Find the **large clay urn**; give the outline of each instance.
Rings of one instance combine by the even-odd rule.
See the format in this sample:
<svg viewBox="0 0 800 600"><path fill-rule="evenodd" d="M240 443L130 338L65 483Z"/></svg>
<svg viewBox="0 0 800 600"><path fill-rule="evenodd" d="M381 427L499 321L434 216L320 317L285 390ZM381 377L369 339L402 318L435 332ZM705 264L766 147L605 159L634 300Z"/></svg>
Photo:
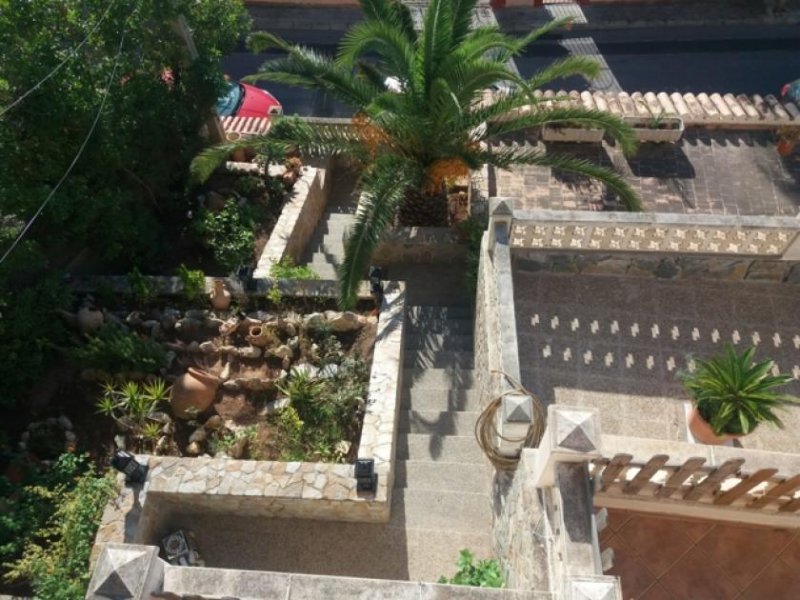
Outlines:
<svg viewBox="0 0 800 600"><path fill-rule="evenodd" d="M691 411L688 416L688 426L695 440L704 444L715 445L722 445L729 441L742 436L729 434L725 434L721 436L717 436L714 432L711 426L701 415L696 406L693 406Z"/></svg>
<svg viewBox="0 0 800 600"><path fill-rule="evenodd" d="M172 387L170 402L173 413L176 417L187 420L195 417L209 408L213 402L221 380L216 376L202 369L191 367L186 372L176 379Z"/></svg>
<svg viewBox="0 0 800 600"><path fill-rule="evenodd" d="M104 322L104 317L102 311L94 307L84 306L78 310L75 316L77 325L81 333L87 334L92 333L100 329Z"/></svg>
<svg viewBox="0 0 800 600"><path fill-rule="evenodd" d="M231 294L225 287L223 280L218 279L214 281L214 287L209 296L212 307L216 310L226 310L230 307L231 301Z"/></svg>

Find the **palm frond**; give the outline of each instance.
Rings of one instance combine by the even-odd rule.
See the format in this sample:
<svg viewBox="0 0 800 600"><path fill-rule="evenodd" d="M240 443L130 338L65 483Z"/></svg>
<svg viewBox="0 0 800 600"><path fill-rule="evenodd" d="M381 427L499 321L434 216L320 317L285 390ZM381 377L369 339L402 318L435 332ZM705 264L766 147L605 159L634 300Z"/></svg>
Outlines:
<svg viewBox="0 0 800 600"><path fill-rule="evenodd" d="M570 26L573 21L572 17L564 17L566 18L556 19L551 21L540 27L523 37L516 40L514 51L515 56L525 50L525 48L545 35L557 29Z"/></svg>
<svg viewBox="0 0 800 600"><path fill-rule="evenodd" d="M272 155L281 155L286 153L288 146L284 141L273 139L268 135L256 136L205 148L192 161L190 168L190 173L193 180L198 183L204 183L220 165L226 162L234 151L241 149L252 149L257 152Z"/></svg>
<svg viewBox="0 0 800 600"><path fill-rule="evenodd" d="M402 32L405 37L411 41L415 41L417 36L410 10L402 3L395 0L360 0L361 7L364 14L365 20L388 23L396 27Z"/></svg>
<svg viewBox="0 0 800 600"><path fill-rule="evenodd" d="M409 39L399 30L390 23L378 21L365 21L351 28L340 43L336 61L337 65L344 68L350 68L367 54L372 53L378 56L378 61L385 64L387 71L386 75L393 75L402 79L408 79L414 63L414 48L413 41Z"/></svg>
<svg viewBox="0 0 800 600"><path fill-rule="evenodd" d="M555 80L573 76L582 76L589 80L595 79L600 73L602 69L600 63L595 59L583 56L571 56L563 59L556 60L526 81L527 86L531 89L536 89L544 87Z"/></svg>

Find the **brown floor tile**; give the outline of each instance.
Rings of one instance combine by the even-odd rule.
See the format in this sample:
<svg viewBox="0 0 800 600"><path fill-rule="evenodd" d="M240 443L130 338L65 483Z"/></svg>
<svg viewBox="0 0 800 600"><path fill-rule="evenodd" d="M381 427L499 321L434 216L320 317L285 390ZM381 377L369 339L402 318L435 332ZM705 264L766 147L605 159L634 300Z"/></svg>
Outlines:
<svg viewBox="0 0 800 600"><path fill-rule="evenodd" d="M676 600L676 596L664 587L660 582L656 582L655 584L646 590L644 594L640 598L640 600Z"/></svg>
<svg viewBox="0 0 800 600"><path fill-rule="evenodd" d="M731 600L737 597L739 591L724 572L712 562L706 554L698 548L694 548L676 564L670 570L659 582L668 590L674 594L677 600ZM766 600L770 596L765 596L760 600Z"/></svg>
<svg viewBox="0 0 800 600"><path fill-rule="evenodd" d="M796 600L800 594L800 575L797 571L782 560L774 560L741 595L741 600Z"/></svg>
<svg viewBox="0 0 800 600"><path fill-rule="evenodd" d="M740 590L744 590L767 565L792 539L792 534L784 530L726 525L718 525L698 543L698 547L712 560L727 573L730 579Z"/></svg>
<svg viewBox="0 0 800 600"><path fill-rule="evenodd" d="M637 599L657 580L640 560L638 556L630 550L626 542L616 535L608 539L601 549L614 548L614 567L605 574L620 576L623 595L624 600Z"/></svg>
<svg viewBox="0 0 800 600"><path fill-rule="evenodd" d="M786 564L790 566L800 574L800 538L795 534L794 540L781 552L780 557Z"/></svg>
<svg viewBox="0 0 800 600"><path fill-rule="evenodd" d="M639 556L641 560L654 575L660 577L684 554L690 549L694 542L680 528L675 526L675 521L658 517L642 516L635 516L628 521L618 534Z"/></svg>
<svg viewBox="0 0 800 600"><path fill-rule="evenodd" d="M608 515L607 524L609 529L615 532L619 531L635 514L629 511L614 509L607 509Z"/></svg>
<svg viewBox="0 0 800 600"><path fill-rule="evenodd" d="M715 525L715 523L708 521L686 519L680 522L680 526L686 535L696 542L700 540L710 532Z"/></svg>

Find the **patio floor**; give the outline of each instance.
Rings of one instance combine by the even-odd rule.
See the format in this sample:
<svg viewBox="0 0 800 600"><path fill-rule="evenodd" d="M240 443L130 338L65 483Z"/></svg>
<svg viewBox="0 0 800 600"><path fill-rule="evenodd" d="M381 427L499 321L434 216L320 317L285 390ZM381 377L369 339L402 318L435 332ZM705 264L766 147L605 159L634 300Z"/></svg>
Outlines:
<svg viewBox="0 0 800 600"><path fill-rule="evenodd" d="M796 316L800 301L800 286L738 282L667 281L608 276L515 271L514 278L518 338L523 384L545 402L598 408L603 433L686 441L684 402L689 399L676 375L688 369L692 356L706 358L720 352L726 342L741 350L750 345L757 345L756 359L773 359L780 371L800 379L800 319ZM781 413L787 427L781 430L765 425L740 441L744 447L784 452L797 450L800 406ZM785 391L800 395L800 382L794 381Z"/></svg>
<svg viewBox="0 0 800 600"><path fill-rule="evenodd" d="M616 166L642 198L646 212L702 213L738 215L796 215L800 209L800 155L784 158L778 154L772 134L764 132L688 131L678 144L643 144L636 155L626 159L617 147L608 144L544 143L523 137L509 138L503 143L534 146L546 152L566 153L610 167ZM517 198L517 208L528 209L589 210L620 209L617 200L599 182L542 167L520 166L511 171L496 171L496 195Z"/></svg>
<svg viewBox="0 0 800 600"><path fill-rule="evenodd" d="M796 600L800 593L800 530L785 530L763 527L735 525L711 521L669 518L609 509L608 527L600 533L601 550L612 548L614 552L614 567L605 573L620 576L624 600Z"/></svg>

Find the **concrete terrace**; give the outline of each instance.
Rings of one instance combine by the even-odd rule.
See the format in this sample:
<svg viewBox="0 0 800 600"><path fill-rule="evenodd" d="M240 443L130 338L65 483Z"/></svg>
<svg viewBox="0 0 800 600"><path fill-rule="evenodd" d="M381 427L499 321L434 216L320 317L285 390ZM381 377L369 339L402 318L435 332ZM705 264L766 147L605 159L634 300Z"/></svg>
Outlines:
<svg viewBox="0 0 800 600"><path fill-rule="evenodd" d="M735 282L687 281L664 281L613 276L560 274L544 272L531 273L518 269L513 274L522 383L548 405L554 403L598 408L603 433L670 440L687 441L684 401L689 399L676 375L689 368L691 357L708 357L721 351L725 343L733 343L739 350L752 344L758 347L756 359L773 359L781 372L800 378L800 329L796 314L800 301L800 290L797 286ZM791 453L797 449L796 431L800 425L800 407L782 413L787 429L780 430L764 425L740 442L743 447ZM786 389L791 393L800 393L800 381Z"/></svg>
<svg viewBox="0 0 800 600"><path fill-rule="evenodd" d="M523 144L549 152L563 153L615 168L623 174L642 199L645 211L739 215L797 215L800 209L800 156L784 157L778 155L773 133L711 130L688 130L677 144L642 144L634 157L625 158L618 147L608 143L589 144L544 143L531 136L505 139L500 145ZM495 171L495 195L514 197L518 209L595 210L617 210L621 208L616 198L600 183L572 174L534 166L520 166L510 171Z"/></svg>

